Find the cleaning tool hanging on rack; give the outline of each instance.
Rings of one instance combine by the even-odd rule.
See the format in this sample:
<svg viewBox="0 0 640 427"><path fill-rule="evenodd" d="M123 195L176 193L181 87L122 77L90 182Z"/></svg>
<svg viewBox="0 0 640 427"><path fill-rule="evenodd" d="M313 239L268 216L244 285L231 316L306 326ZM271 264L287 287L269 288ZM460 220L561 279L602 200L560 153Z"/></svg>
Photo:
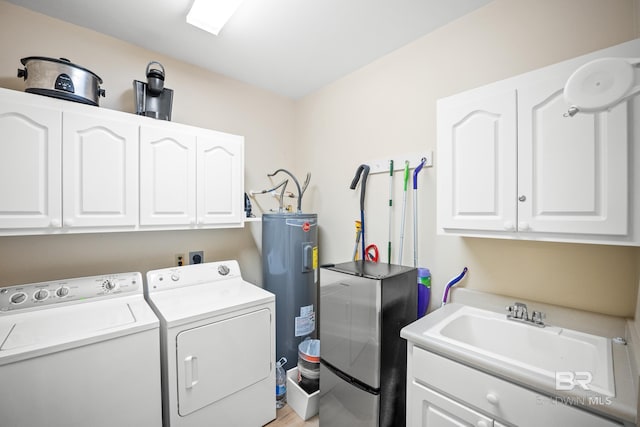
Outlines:
<svg viewBox="0 0 640 427"><path fill-rule="evenodd" d="M367 261L376 262L376 264L379 260L379 251L377 245L373 244L371 244L366 246L366 259Z"/></svg>
<svg viewBox="0 0 640 427"><path fill-rule="evenodd" d="M419 165L415 169L413 175L414 205L414 245L413 266L417 268L418 258L418 213L417 184L417 176L424 166L427 158L423 157Z"/></svg>
<svg viewBox="0 0 640 427"><path fill-rule="evenodd" d="M370 169L369 165L363 164L358 167L358 168L349 188L354 191L362 175L360 191L360 205L361 227L361 238L362 256L363 264L366 257L365 230L365 226L364 205L366 190L366 183Z"/></svg>
<svg viewBox="0 0 640 427"><path fill-rule="evenodd" d="M424 316L428 310L431 288L431 276L429 268L417 268L418 302L418 310L417 317L420 318Z"/></svg>
<svg viewBox="0 0 640 427"><path fill-rule="evenodd" d="M356 220L355 222L356 234L355 244L352 258L354 262L358 260L358 247L361 237L362 230L361 226L361 222L360 220Z"/></svg>
<svg viewBox="0 0 640 427"><path fill-rule="evenodd" d="M467 267L464 267L463 271L457 276L451 279L447 284L443 293L443 295L441 307L445 305L446 305L450 288L457 284L466 274L468 270Z"/></svg>
<svg viewBox="0 0 640 427"><path fill-rule="evenodd" d="M406 213L407 195L409 175L409 168L410 162L405 159L404 179L403 190L403 202L401 223L400 242L399 251L399 255L398 264L402 265L403 246L404 238L405 219Z"/></svg>
<svg viewBox="0 0 640 427"><path fill-rule="evenodd" d="M393 183L394 161L390 159L389 164L390 177L389 182L389 231L388 242L388 258L387 260L388 264L391 264L392 244L391 239L392 241L392 229L393 197Z"/></svg>

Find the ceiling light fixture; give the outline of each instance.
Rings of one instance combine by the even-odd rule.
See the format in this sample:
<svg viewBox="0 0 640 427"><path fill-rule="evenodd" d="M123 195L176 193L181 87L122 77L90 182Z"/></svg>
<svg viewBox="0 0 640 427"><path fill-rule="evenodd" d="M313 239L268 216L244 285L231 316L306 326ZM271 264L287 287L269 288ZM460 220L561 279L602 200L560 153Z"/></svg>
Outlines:
<svg viewBox="0 0 640 427"><path fill-rule="evenodd" d="M186 18L186 22L201 29L217 36L227 22L239 7L243 0L194 0L193 4Z"/></svg>

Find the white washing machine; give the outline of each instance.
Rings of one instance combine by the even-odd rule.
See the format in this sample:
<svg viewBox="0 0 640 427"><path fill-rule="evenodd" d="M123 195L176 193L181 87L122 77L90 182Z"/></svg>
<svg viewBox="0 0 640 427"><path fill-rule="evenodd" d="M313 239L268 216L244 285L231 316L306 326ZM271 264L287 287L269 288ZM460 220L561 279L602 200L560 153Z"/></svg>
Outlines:
<svg viewBox="0 0 640 427"><path fill-rule="evenodd" d="M36 426L65 427L162 426L159 342L159 321L144 299L141 273L123 273L12 286L0 289L0 425L10 427Z"/></svg>
<svg viewBox="0 0 640 427"><path fill-rule="evenodd" d="M233 260L148 271L144 295L160 319L163 392L163 419L165 427L237 426L242 427L255 427L264 425L276 417L275 398L275 295L243 280L238 263Z"/></svg>

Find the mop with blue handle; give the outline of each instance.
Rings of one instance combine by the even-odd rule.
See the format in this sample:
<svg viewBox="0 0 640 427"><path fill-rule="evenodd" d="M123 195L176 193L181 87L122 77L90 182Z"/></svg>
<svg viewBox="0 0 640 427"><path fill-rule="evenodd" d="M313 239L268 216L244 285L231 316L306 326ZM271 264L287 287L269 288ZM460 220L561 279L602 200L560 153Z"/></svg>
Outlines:
<svg viewBox="0 0 640 427"><path fill-rule="evenodd" d="M423 156L419 165L415 169L413 175L414 204L414 245L413 266L417 268L418 258L418 209L417 188L418 190L417 181L418 183L417 177L419 173L423 168L426 162L426 158Z"/></svg>

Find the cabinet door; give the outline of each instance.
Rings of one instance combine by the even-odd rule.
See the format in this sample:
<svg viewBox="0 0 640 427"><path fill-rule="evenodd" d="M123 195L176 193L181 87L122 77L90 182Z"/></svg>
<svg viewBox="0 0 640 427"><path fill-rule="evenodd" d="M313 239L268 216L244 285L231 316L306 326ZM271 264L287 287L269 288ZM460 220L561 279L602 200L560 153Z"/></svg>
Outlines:
<svg viewBox="0 0 640 427"><path fill-rule="evenodd" d="M446 229L501 230L511 231L515 229L516 215L516 101L515 90L507 90L502 92L462 101L452 98L438 104L438 218L440 227Z"/></svg>
<svg viewBox="0 0 640 427"><path fill-rule="evenodd" d="M108 226L133 226L137 225L138 209L138 126L134 123L113 120L93 115L64 112L63 117L63 186L65 195L63 209L65 227Z"/></svg>
<svg viewBox="0 0 640 427"><path fill-rule="evenodd" d="M537 72L535 82L518 89L518 201L518 231L619 235L626 235L629 229L628 206L628 138L628 110L627 102L603 113L579 114L571 118L563 116L569 106L563 98L563 88L568 78L577 67L572 61Z"/></svg>
<svg viewBox="0 0 640 427"><path fill-rule="evenodd" d="M140 225L195 225L196 213L196 139L194 135L162 127L142 126L140 130Z"/></svg>
<svg viewBox="0 0 640 427"><path fill-rule="evenodd" d="M464 426L473 427L490 427L494 425L492 419L458 402L436 392L415 382L410 385L412 399L409 403L408 411L412 411L410 427L460 427Z"/></svg>
<svg viewBox="0 0 640 427"><path fill-rule="evenodd" d="M0 228L26 228L61 227L61 112L53 110L13 103L8 95L4 100L0 101Z"/></svg>
<svg viewBox="0 0 640 427"><path fill-rule="evenodd" d="M197 216L199 225L222 224L241 223L244 211L243 204L243 142L242 137L217 132L198 135L197 170Z"/></svg>

